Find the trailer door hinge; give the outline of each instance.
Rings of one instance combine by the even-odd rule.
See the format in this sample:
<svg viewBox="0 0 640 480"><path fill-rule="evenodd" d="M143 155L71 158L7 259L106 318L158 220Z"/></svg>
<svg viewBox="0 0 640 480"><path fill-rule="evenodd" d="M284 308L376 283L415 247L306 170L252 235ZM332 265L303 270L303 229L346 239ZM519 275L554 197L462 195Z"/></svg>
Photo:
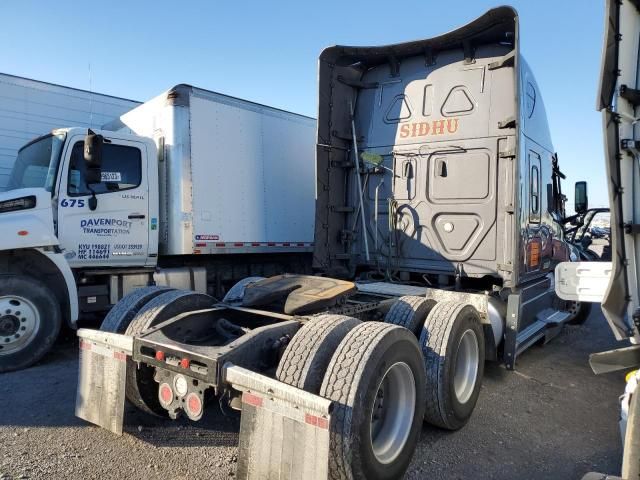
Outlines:
<svg viewBox="0 0 640 480"><path fill-rule="evenodd" d="M355 166L353 161L341 161L333 160L335 161L331 161L331 167L336 168L346 168L344 169L352 168Z"/></svg>
<svg viewBox="0 0 640 480"><path fill-rule="evenodd" d="M498 128L501 129L515 128L516 126L516 120L514 116L511 116L502 121L498 122Z"/></svg>
<svg viewBox="0 0 640 480"><path fill-rule="evenodd" d="M375 89L379 87L379 82L363 82L358 80L352 79L346 79L343 75L338 75L337 80L342 83L353 88L362 89Z"/></svg>
<svg viewBox="0 0 640 480"><path fill-rule="evenodd" d="M502 158L514 158L516 155L515 149L510 150L499 152L499 157Z"/></svg>
<svg viewBox="0 0 640 480"><path fill-rule="evenodd" d="M621 97L628 101L633 105L636 106L640 105L640 90L628 87L627 85L621 85L619 91Z"/></svg>
<svg viewBox="0 0 640 480"><path fill-rule="evenodd" d="M344 242L350 242L352 241L354 236L354 232L350 230L344 229L341 232L341 241Z"/></svg>
<svg viewBox="0 0 640 480"><path fill-rule="evenodd" d="M626 151L636 152L640 151L640 141L631 139L622 139L620 142L622 151L623 150L628 150Z"/></svg>
<svg viewBox="0 0 640 480"><path fill-rule="evenodd" d="M489 64L488 67L489 70L493 70L505 67L510 67L514 66L515 54L516 50L514 49L508 54L496 61Z"/></svg>
<svg viewBox="0 0 640 480"><path fill-rule="evenodd" d="M626 234L635 235L636 235L640 234L640 224L626 223L623 226Z"/></svg>
<svg viewBox="0 0 640 480"><path fill-rule="evenodd" d="M502 271L511 272L513 272L513 266L510 264L498 264L498 269Z"/></svg>
<svg viewBox="0 0 640 480"><path fill-rule="evenodd" d="M343 213L353 213L355 210L355 208L351 206L331 206L330 208L332 212Z"/></svg>

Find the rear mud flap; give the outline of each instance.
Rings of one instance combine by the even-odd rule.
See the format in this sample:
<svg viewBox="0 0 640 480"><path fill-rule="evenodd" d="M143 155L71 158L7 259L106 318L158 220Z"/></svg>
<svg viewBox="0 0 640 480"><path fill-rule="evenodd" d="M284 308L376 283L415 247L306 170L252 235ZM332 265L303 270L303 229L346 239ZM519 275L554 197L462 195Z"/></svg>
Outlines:
<svg viewBox="0 0 640 480"><path fill-rule="evenodd" d="M242 411L237 471L236 478L246 480L295 479L316 480L326 480L328 476L331 413L333 402L249 370L227 363L224 367L224 382L242 394ZM123 429L127 359L132 355L133 338L128 336L86 329L81 329L77 332L80 339L80 360L78 388L76 402L76 416L120 435Z"/></svg>
<svg viewBox="0 0 640 480"><path fill-rule="evenodd" d="M122 435L125 398L125 389L127 357L132 355L133 337L111 333L85 329L79 329L78 334L80 341L80 359L75 414L80 418L104 428L118 435Z"/></svg>
<svg viewBox="0 0 640 480"><path fill-rule="evenodd" d="M239 451L236 478L244 480L255 479L285 479L326 480L328 476L331 401L239 367L225 365L225 380L242 393L242 413L240 431Z"/></svg>

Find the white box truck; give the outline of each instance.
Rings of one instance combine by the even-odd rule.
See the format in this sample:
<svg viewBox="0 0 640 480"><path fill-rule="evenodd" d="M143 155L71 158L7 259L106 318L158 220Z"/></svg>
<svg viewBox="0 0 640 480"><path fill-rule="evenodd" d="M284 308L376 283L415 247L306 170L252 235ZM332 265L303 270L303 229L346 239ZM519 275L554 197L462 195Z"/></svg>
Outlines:
<svg viewBox="0 0 640 480"><path fill-rule="evenodd" d="M249 275L271 275L287 271L303 273L310 268L314 226L315 174L314 160L315 124L314 119L185 85L178 85L94 132L85 128L61 128L32 141L20 149L9 182L9 190L0 196L0 372L26 367L41 358L53 343L63 322L73 327L83 313L105 311L134 288L150 285L180 286L222 297L228 286Z"/></svg>

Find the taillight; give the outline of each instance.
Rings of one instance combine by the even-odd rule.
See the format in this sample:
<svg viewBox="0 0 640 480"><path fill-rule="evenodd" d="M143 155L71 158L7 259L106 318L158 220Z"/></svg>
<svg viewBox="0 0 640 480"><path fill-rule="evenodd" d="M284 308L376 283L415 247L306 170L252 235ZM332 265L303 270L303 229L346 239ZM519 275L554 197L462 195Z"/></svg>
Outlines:
<svg viewBox="0 0 640 480"><path fill-rule="evenodd" d="M198 394L192 392L187 395L185 402L185 409L188 416L191 420L198 420L201 418L203 411L203 407L202 400Z"/></svg>
<svg viewBox="0 0 640 480"><path fill-rule="evenodd" d="M173 399L173 391L168 383L162 383L159 388L159 392L158 393L160 402L162 406L166 408L172 403Z"/></svg>
<svg viewBox="0 0 640 480"><path fill-rule="evenodd" d="M160 350L156 351L155 356L156 360L159 361L163 362L165 359L165 353L162 351L158 351Z"/></svg>
<svg viewBox="0 0 640 480"><path fill-rule="evenodd" d="M180 362L180 366L185 369L187 369L190 367L190 363L189 359L185 358L183 358Z"/></svg>

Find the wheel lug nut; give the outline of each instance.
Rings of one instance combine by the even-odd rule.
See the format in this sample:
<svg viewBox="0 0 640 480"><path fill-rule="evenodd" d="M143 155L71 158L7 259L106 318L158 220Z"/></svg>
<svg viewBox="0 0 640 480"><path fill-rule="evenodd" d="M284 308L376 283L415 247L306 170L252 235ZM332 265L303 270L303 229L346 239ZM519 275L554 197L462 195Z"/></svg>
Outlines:
<svg viewBox="0 0 640 480"><path fill-rule="evenodd" d="M20 334L15 334L15 338L18 339L20 336Z"/></svg>
<svg viewBox="0 0 640 480"><path fill-rule="evenodd" d="M23 323L26 322L26 318L21 318L21 322Z"/></svg>

